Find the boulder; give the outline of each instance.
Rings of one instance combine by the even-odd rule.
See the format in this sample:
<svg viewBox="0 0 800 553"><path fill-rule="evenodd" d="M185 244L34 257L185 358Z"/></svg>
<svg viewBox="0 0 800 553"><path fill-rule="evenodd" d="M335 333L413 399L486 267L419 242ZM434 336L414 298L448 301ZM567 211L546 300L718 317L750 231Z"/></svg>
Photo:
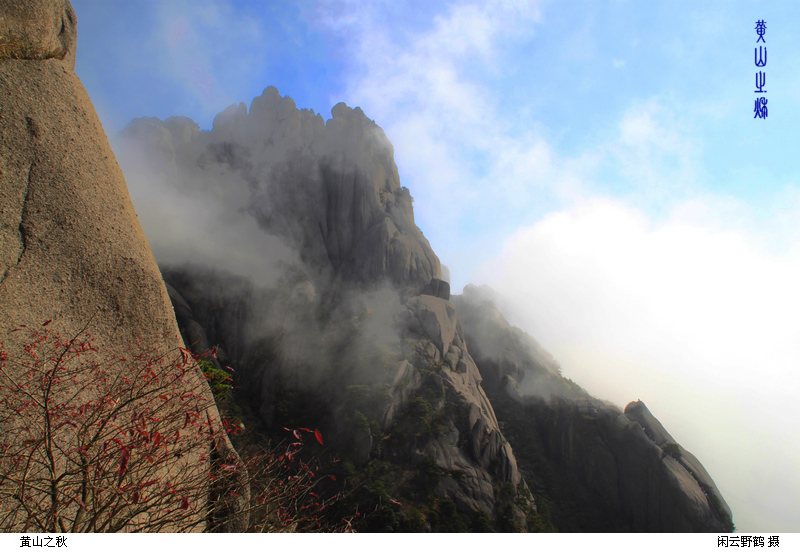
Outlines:
<svg viewBox="0 0 800 553"><path fill-rule="evenodd" d="M440 357L445 357L456 335L457 322L455 308L449 301L426 295L410 298L406 305L408 312L406 316L406 323L410 331L431 342L437 349Z"/></svg>
<svg viewBox="0 0 800 553"><path fill-rule="evenodd" d="M433 278L422 290L421 294L426 294L446 300L450 300L450 283L444 280L437 278Z"/></svg>
<svg viewBox="0 0 800 553"><path fill-rule="evenodd" d="M4 0L0 13L0 59L20 59L33 60L56 59L63 61L67 68L74 70L75 62L75 49L77 42L77 19L74 11L68 0Z"/></svg>

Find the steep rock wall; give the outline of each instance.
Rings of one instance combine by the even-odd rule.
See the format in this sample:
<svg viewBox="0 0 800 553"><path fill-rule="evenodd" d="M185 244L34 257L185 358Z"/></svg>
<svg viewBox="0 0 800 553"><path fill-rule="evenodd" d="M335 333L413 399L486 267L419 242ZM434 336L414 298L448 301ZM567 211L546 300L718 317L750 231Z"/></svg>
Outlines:
<svg viewBox="0 0 800 553"><path fill-rule="evenodd" d="M23 323L34 329L52 319L50 328L69 336L86 325L103 361L113 365L111 354L128 357L137 351L137 340L161 352L175 354L183 345L167 292L129 197L126 184L89 97L73 71L76 39L76 17L69 2L63 1L4 1L0 7L0 116L0 337L11 360L20 359L24 335L11 331ZM234 455L207 386L194 371L185 390L203 396L209 405L204 412L216 434L209 440L207 453L189 462L192 472L207 473L210 454ZM199 502L191 505L200 521L206 516L205 493L198 493ZM17 366L9 362L5 369L14 373ZM166 466L159 476L169 476Z"/></svg>
<svg viewBox="0 0 800 553"><path fill-rule="evenodd" d="M337 103L328 122L310 110L298 110L292 98L283 98L271 86L247 108L245 104L233 105L215 117L212 131L203 132L189 118L136 119L123 130L121 143L132 156L138 151L164 185L179 188L189 197L240 198L239 213L254 218L266 234L278 236L299 253L301 279L281 278L279 282L240 287L222 264L215 275L197 266L178 268L163 259L164 278L174 287L173 302L182 297L195 318L183 325L184 332L203 337L199 342L220 346L229 356L236 377L265 422L273 423L278 390L294 384L317 405L327 404L331 412L319 424L329 423L328 432L353 446L352 457L359 465L378 455L413 464L428 456L444 470L465 473L464 479L443 478L439 492L454 499L462 513L495 512L494 488L503 483L522 485L512 449L503 438L491 405L480 385L481 378L469 353L453 307L449 302L449 285L441 279L440 262L415 223L410 192L401 186L392 147L381 129L359 109ZM369 320L372 308L347 318L348 302L337 298L358 296L388 281L405 305L396 314L399 327L384 330L405 343L407 358L388 366L349 370L346 366L365 366L357 345L328 326L350 327L354 320ZM445 403L462 406L463 422L450 415L432 434L414 432L391 447L383 447L374 431L350 425L355 408L345 405L348 388L367 385L377 389L385 380L391 388L385 405L370 416L389 435L399 419L408 416L409 405L433 379L441 394L432 408L443 412ZM319 313L342 309L329 325ZM362 324L358 333L368 333L369 322ZM427 375L435 365L437 375Z"/></svg>
<svg viewBox="0 0 800 553"><path fill-rule="evenodd" d="M503 437L493 407L481 385L482 377L468 350L463 329L458 320L455 307L445 299L425 294L410 299L406 304L407 310L404 314L405 338L417 354L415 365L430 381L429 385L443 392L431 408L440 410L452 401L464 415L462 421L455 415L442 432L434 432L430 439L421 443L417 453L433 459L439 467L450 473L464 473L460 478L445 476L439 484L439 489L455 501L460 510L469 513L480 511L491 513L497 510L494 485L508 483L515 488L523 484L512 447ZM400 398L391 404L383 422L385 428L391 429L394 414L399 412L426 384L425 379L408 382L405 386L405 398ZM407 377L402 365L398 372L398 380ZM401 444L397 449L403 450L407 445Z"/></svg>
<svg viewBox="0 0 800 553"><path fill-rule="evenodd" d="M440 262L414 221L411 197L408 190L401 186L392 147L382 130L358 108L351 108L340 102L332 110L332 118L325 122L320 115L306 109L298 110L292 98L280 96L273 86L252 101L249 113L245 103L231 106L216 117L211 132L199 132L196 124L186 118L172 117L163 122L153 118L133 120L121 135L149 160L157 160L156 169L161 175L174 175L192 182L191 174L230 173L232 178L221 178L217 185L221 194L231 194L236 179L247 200L242 206L267 232L281 236L300 252L304 261L317 273L349 282L367 283L387 278L397 286L417 292L433 278L441 278Z"/></svg>
<svg viewBox="0 0 800 553"><path fill-rule="evenodd" d="M333 440L330 445L361 467L375 457L414 468L426 458L432 460L443 474L436 488L442 496L451 498L461 512L470 517L481 511L494 515L498 512L497 488L507 483L513 489L524 486L511 445L503 437L492 405L481 386L481 376L470 354L453 305L446 300L427 294L408 299L396 319L406 358L387 369L385 380L347 373L347 359L337 355L359 355L357 342L340 343L329 334L309 332L317 322L313 317L298 339L292 316L302 320L321 309L313 293L309 294L306 280L277 289L260 290L242 279L198 266L179 268L165 268L164 274L186 340L197 344L198 353L214 345L234 371L234 384L239 396L249 402L268 425L275 421L276 385L295 390L311 398L308 410L323 413L320 417L307 412L304 424L318 424ZM352 423L352 412L363 407L349 403L348 389L372 381L381 390L383 380L387 382L386 392L374 411L365 411L379 426L379 430ZM321 350L330 345L330 364L323 375L297 361L296 354L286 350L286 344L299 340L304 351ZM270 328L262 326L265 319L282 321L282 325ZM524 528L524 515L514 512ZM424 411L415 410L423 398Z"/></svg>

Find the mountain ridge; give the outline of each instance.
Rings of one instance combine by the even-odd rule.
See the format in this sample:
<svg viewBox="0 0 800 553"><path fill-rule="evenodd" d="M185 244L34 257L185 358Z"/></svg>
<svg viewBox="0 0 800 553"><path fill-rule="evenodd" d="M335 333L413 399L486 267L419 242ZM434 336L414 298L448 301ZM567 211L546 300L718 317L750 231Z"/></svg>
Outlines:
<svg viewBox="0 0 800 553"><path fill-rule="evenodd" d="M608 522L601 530L676 531L723 531L730 522L730 512L701 464L675 443L674 456L648 437L660 427L644 405L629 405L630 415L594 399L575 383L562 377L557 362L529 336L512 328L491 302L470 292L451 297L437 256L414 223L410 192L400 184L391 146L382 130L359 109L337 103L328 122L269 87L248 106L240 102L219 113L210 132L183 118L134 120L122 133L122 145L159 161L149 177L191 194L240 199L229 212L254 219L263 233L278 237L298 255L285 264L280 277L261 287L262 300L254 300L258 283L240 299L226 292L225 262L215 266L216 277L199 267L159 260L176 308L186 303L204 320L181 320L182 332L206 332L204 344L219 344L231 357L241 383L267 426L280 419L274 408L285 403L287 386L327 404L324 416L339 448L367 473L379 465L385 474L432 470L435 508L425 524L431 529L448 500L470 525L487 515L497 527L542 530L555 522L565 529L585 530L553 495L566 485L572 500ZM519 437L506 439L501 423L519 435L521 422L512 415L515 404L530 417L540 448L521 463L534 482L534 467L548 465L556 484L534 487L534 497L521 475L514 449ZM399 478L386 485L409 501L417 501L408 481ZM385 529L399 529L409 512L399 508ZM276 352L254 377L266 343ZM228 314L231 304L252 310L258 317ZM636 474L637 458L645 459L641 475L626 483L621 473ZM703 474L704 489L689 473L692 467ZM591 499L597 495L621 498L604 503ZM602 434L605 446L591 446ZM555 515L547 520L539 505ZM323 396L311 383L325 386ZM619 453L619 464L606 462Z"/></svg>

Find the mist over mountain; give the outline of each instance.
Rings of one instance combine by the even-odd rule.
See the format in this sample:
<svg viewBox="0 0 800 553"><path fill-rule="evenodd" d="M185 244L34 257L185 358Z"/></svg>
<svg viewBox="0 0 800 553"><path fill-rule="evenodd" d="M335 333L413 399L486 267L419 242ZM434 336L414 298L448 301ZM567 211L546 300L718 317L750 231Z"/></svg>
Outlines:
<svg viewBox="0 0 800 553"><path fill-rule="evenodd" d="M302 264L315 273L315 279L366 282L387 279L397 286L423 285L442 274L439 261L414 223L410 194L400 183L391 147L382 130L357 109L337 104L328 123L310 110L297 110L291 98L281 98L273 86L254 100L249 112L243 103L223 111L215 118L212 132L200 133L197 124L185 118L173 117L164 122L138 118L122 132L123 139L136 139L146 144L141 160L131 162L131 179L144 185L132 187L141 203L154 200L150 193L158 180L177 178L167 190L195 202L203 193L216 200L205 209L220 209L219 217L252 221L301 256ZM215 240L247 241L236 246L249 247L253 239L251 229L240 231L246 238L224 227ZM202 248L187 231L186 241L176 235L156 248L179 248L189 242L191 248ZM259 232L256 247L279 248L279 255L289 254L273 241L264 246ZM203 214L214 225L215 215Z"/></svg>
<svg viewBox="0 0 800 553"><path fill-rule="evenodd" d="M382 130L359 109L337 103L328 121L269 87L249 105L233 105L216 116L210 132L185 117L135 119L117 137L117 150L138 214L166 282L184 340L199 352L218 346L218 368L231 367L237 405L255 414L266 433L281 427L317 426L331 437L331 448L355 467L350 480L376 498L387 493L395 503L381 506L362 523L365 530L446 530L490 527L501 530L624 531L731 531L731 511L698 460L676 443L640 401L623 410L591 397L579 384L563 377L558 362L530 336L507 323L490 289L467 286L461 296L450 296L449 275L414 221L411 193L401 185L391 145Z"/></svg>
<svg viewBox="0 0 800 553"><path fill-rule="evenodd" d="M705 531L714 527L730 529L731 511L710 475L694 456L679 445L641 401L633 401L622 411L610 402L594 398L573 381L562 376L559 364L535 339L507 322L495 305L503 300L489 287L467 285L462 295L453 298L477 364L484 378L483 384L503 425L504 434L514 448L524 477L536 494L539 504L549 512L554 525L562 531L663 531L667 529L686 531Z"/></svg>

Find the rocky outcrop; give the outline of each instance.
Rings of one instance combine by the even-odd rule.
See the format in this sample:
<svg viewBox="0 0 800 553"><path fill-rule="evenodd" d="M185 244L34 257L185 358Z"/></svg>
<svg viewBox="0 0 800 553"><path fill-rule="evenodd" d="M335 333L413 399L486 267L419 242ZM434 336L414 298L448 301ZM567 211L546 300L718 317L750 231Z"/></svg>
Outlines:
<svg viewBox="0 0 800 553"><path fill-rule="evenodd" d="M459 511L470 517L481 511L496 516L501 506L495 490L507 483L512 491L523 484L510 443L504 439L493 408L481 386L481 377L471 357L452 303L430 295L411 297L402 307L395 322L405 347L406 358L389 367L383 380L336 371L335 366L347 365L344 348L357 355L364 354L363 336L337 331L316 329L315 313L328 310L315 294L298 293L309 285L307 281L284 282L280 288L260 291L236 277L197 266L179 268L165 268L164 275L185 341L194 343L198 353L215 345L234 369L234 384L239 394L267 424L285 425L275 412L275 405L286 401L277 388L290 388L296 401L298 394L310 395L313 408L301 408L303 425L316 425L333 438L332 445L360 467L375 458L413 467L429 458L443 473L435 489L444 497L451 497ZM299 341L301 351L315 351L329 363L325 376L311 375L315 369L297 361L304 355L287 345ZM347 395L349 390L369 388L364 382L374 382L370 389L384 390L373 411ZM354 424L354 409L365 425L372 418L377 428ZM524 528L524 517L514 505L512 513ZM316 378L321 384L309 384L310 378ZM378 364L365 366L377 372ZM272 328L267 321L281 321ZM322 417L310 412L322 409ZM305 321L300 330L297 321Z"/></svg>
<svg viewBox="0 0 800 553"><path fill-rule="evenodd" d="M68 0L5 0L0 13L0 59L18 59L33 60L56 59L63 61L66 67L73 70L75 65L75 47L77 42L76 21L75 13Z"/></svg>
<svg viewBox="0 0 800 553"><path fill-rule="evenodd" d="M94 338L100 354L133 355L138 339L165 354L183 346L167 292L135 213L125 181L90 100L73 70L76 39L76 19L68 1L8 1L0 5L0 66L0 336L12 360L20 354L22 334L11 332L19 324L38 329L43 322L52 320L50 328L69 336L83 327ZM207 446L219 455L231 450L208 387L194 371L186 391L202 395L209 405L205 411L216 436ZM208 453L193 460L193 471L208 471ZM206 504L192 505L202 521ZM114 357L102 357L104 361L113 364Z"/></svg>
<svg viewBox="0 0 800 553"><path fill-rule="evenodd" d="M429 394L432 400L432 410L446 412L448 403L456 407L449 413L441 432L434 432L429 440L416 443L416 454L433 459L438 466L450 474L460 474L458 479L448 476L441 479L439 486L441 492L455 501L458 508L465 513L485 512L492 513L496 511L495 485L509 483L514 488L522 484L514 453L502 434L492 405L481 386L482 377L468 350L463 331L458 321L455 308L448 300L428 295L421 295L408 300L404 317L405 338L417 355L415 360L418 370L427 376L405 384L403 397L396 397L383 426L390 429L393 422L391 415L409 403L412 396L422 397L426 387L440 393ZM404 361L397 376L409 372ZM406 443L396 448L402 450Z"/></svg>
<svg viewBox="0 0 800 553"><path fill-rule="evenodd" d="M550 471L551 484L542 486L556 505L551 507L559 529L574 531L721 532L732 532L730 511L719 495L704 486L676 450L660 447L647 434L643 428L614 406L595 401L555 399L549 404L538 398L528 397L524 403L522 418L512 420L511 441L524 440L531 444L523 453L517 448L522 462L547 467L538 475L534 475L528 480L540 484L547 481L545 474ZM577 503L578 512L571 512L564 507L571 502Z"/></svg>
<svg viewBox="0 0 800 553"><path fill-rule="evenodd" d="M627 404L624 413L627 418L641 426L648 437L658 446L679 462L682 467L689 473L707 498L717 518L723 521L732 521L732 512L722 496L710 475L696 457L679 445L676 441L650 412L642 401L638 401Z"/></svg>
<svg viewBox="0 0 800 553"><path fill-rule="evenodd" d="M430 295L446 300L450 300L450 286L447 281L437 278L433 278L423 289L421 293L423 294Z"/></svg>
<svg viewBox="0 0 800 553"><path fill-rule="evenodd" d="M414 222L412 200L408 190L401 186L392 147L382 130L358 108L353 109L340 102L332 110L332 118L326 122L311 110L298 110L291 97L282 98L274 87L270 87L248 107L243 103L231 106L215 117L212 131L198 134L195 124L185 118L171 118L163 122L153 118L133 120L122 133L128 147L132 146L145 153L145 158L159 160L161 174L180 174L193 184L196 175L218 172L227 174L212 186L228 196L237 185L247 199L241 206L269 233L280 236L301 253L305 263L322 277L368 284L385 278L415 294L434 278L441 278L440 262Z"/></svg>
<svg viewBox="0 0 800 553"><path fill-rule="evenodd" d="M351 448L347 455L360 466L376 456L414 465L424 458L432 459L442 469L463 477L443 476L439 489L464 513L497 513L496 487L506 484L524 487L510 446L503 437L450 301L450 284L441 278L440 262L415 224L410 193L400 185L391 145L381 130L359 110L338 103L327 122L310 110L299 110L271 86L249 106L237 104L217 115L211 132L198 132L196 125L185 118L134 120L123 132L125 145L144 154L162 180L191 194L244 198L239 210L254 217L266 234L278 235L299 253L301 279L283 278L277 283L239 287L234 276L195 267L162 266L184 337L202 348L215 345L227 354L240 390L268 425L276 420L275 406L290 387L314 405L306 414L324 407L325 414L313 422ZM372 308L354 309L359 297L388 280L404 305L393 314L396 324L371 325L390 338L387 351L402 341L405 349L399 360L367 362L375 347L362 344L369 333ZM348 404L348 394L363 387L378 390L388 386L388 394L379 406L356 408ZM425 424L435 423L431 432L405 426L414 401L433 392ZM306 397L310 389L324 382L325 392ZM381 442L392 435L391 445ZM344 329L353 329L355 339Z"/></svg>
<svg viewBox="0 0 800 553"><path fill-rule="evenodd" d="M532 338L508 323L496 307L491 289L466 286L463 296L453 296L478 368L491 383L487 390L527 482L549 507L554 525L562 531L728 532L732 530L731 512L708 473L696 458L680 446L640 401L630 403L623 412L617 407L595 399L561 374L557 362Z"/></svg>

